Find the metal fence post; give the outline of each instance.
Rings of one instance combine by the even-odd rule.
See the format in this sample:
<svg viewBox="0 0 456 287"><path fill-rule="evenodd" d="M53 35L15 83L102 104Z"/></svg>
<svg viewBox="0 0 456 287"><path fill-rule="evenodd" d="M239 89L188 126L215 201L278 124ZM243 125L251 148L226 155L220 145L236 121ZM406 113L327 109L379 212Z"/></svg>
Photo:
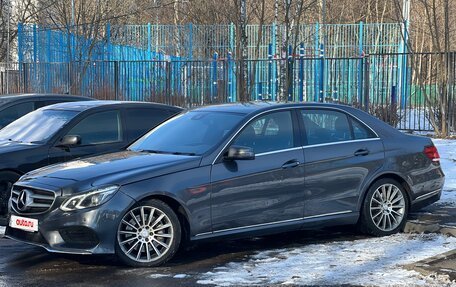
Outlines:
<svg viewBox="0 0 456 287"><path fill-rule="evenodd" d="M119 65L119 61L115 61L114 64L114 88L115 100L119 100Z"/></svg>
<svg viewBox="0 0 456 287"><path fill-rule="evenodd" d="M169 97L171 99L165 100L166 105L167 104L170 104L172 99L171 98L171 92L172 88L171 84L172 76L172 68L171 66L172 62L168 60L168 61L165 62L166 66L166 86L165 97Z"/></svg>
<svg viewBox="0 0 456 287"><path fill-rule="evenodd" d="M370 61L369 56L366 56L364 62L364 76L363 74L364 80L363 79L364 85L363 94L364 100L363 106L365 112L369 112L369 96L370 90L369 92L370 84Z"/></svg>
<svg viewBox="0 0 456 287"><path fill-rule="evenodd" d="M211 102L215 99L217 99L217 66L218 54L216 51L213 55L212 67L211 76Z"/></svg>
<svg viewBox="0 0 456 287"><path fill-rule="evenodd" d="M235 86L233 82L234 81L234 77L233 74L234 74L233 70L233 66L232 53L233 52L229 51L227 57L228 65L227 70L228 68L228 98L229 102L234 102L236 101L235 94L235 89L234 91Z"/></svg>
<svg viewBox="0 0 456 287"><path fill-rule="evenodd" d="M293 49L291 45L289 45L288 50L287 72L288 75L287 80L288 83L287 98L288 101L293 101L293 94L294 82L293 63L294 65Z"/></svg>
<svg viewBox="0 0 456 287"><path fill-rule="evenodd" d="M27 70L26 71L27 66L26 65L28 64L24 63L21 63L22 68L23 72L23 91L24 93L28 92L28 86L27 88L28 83Z"/></svg>
<svg viewBox="0 0 456 287"><path fill-rule="evenodd" d="M299 56L299 81L298 98L300 102L303 102L304 100L304 58L305 54L304 43L302 42L300 43Z"/></svg>
<svg viewBox="0 0 456 287"><path fill-rule="evenodd" d="M364 46L363 39L364 33L363 35L364 29L364 23L361 21L359 24L359 33L358 31L359 37L358 42L359 54L360 60L358 64L358 71L357 75L358 87L358 98L357 100L360 105L362 102L363 77L363 73L364 63L363 59L364 57Z"/></svg>
<svg viewBox="0 0 456 287"><path fill-rule="evenodd" d="M316 61L313 61L314 69L314 102L318 102L320 97L319 80L320 69L319 68L319 61L314 60ZM319 39L320 29L318 21L315 25L315 36L314 40L315 50L314 52L317 57L321 54L319 52L320 42L320 37Z"/></svg>
<svg viewBox="0 0 456 287"><path fill-rule="evenodd" d="M325 72L326 74L325 67L325 49L323 44L321 44L320 47L320 64L319 87L319 102L324 102L325 100Z"/></svg>
<svg viewBox="0 0 456 287"><path fill-rule="evenodd" d="M147 52L148 54L147 59L150 60L152 59L152 53L151 55L152 50L151 35L151 23L148 23L147 26Z"/></svg>

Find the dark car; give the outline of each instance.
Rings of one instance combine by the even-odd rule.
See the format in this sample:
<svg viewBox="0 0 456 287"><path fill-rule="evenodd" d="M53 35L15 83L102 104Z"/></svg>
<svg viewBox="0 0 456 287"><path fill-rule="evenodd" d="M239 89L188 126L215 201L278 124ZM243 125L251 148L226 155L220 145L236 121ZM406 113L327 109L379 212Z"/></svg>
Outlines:
<svg viewBox="0 0 456 287"><path fill-rule="evenodd" d="M12 94L10 95L4 95L0 96L0 129L26 114L42 107L58 103L66 102L83 101L87 101L92 99L80 96L65 95L55 94Z"/></svg>
<svg viewBox="0 0 456 287"><path fill-rule="evenodd" d="M331 225L359 224L366 233L379 236L392 234L403 229L409 210L437 201L440 197L444 181L438 153L430 139L403 134L379 120L359 110L346 106L326 104L287 104L254 103L214 106L193 110L172 118L144 136L124 151L46 167L23 176L13 187L10 222L5 234L10 238L41 246L52 252L87 254L115 254L127 264L134 266L156 266L165 262L173 256L183 240L196 240L232 236L250 236Z"/></svg>
<svg viewBox="0 0 456 287"><path fill-rule="evenodd" d="M23 174L30 171L50 164L62 162L81 157L98 154L120 151L158 124L180 112L181 108L158 104L133 102L97 101L81 101L83 102L61 103L45 107L28 114L0 130L0 201L0 214L6 215L8 201L12 184Z"/></svg>

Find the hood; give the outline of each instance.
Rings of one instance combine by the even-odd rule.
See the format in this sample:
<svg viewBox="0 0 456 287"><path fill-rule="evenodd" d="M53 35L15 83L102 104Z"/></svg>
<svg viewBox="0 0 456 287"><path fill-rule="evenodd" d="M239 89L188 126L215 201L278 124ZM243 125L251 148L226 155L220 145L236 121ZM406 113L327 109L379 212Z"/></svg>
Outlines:
<svg viewBox="0 0 456 287"><path fill-rule="evenodd" d="M27 143L18 142L6 140L0 140L0 154L19 151L30 149L32 149L38 146L39 146L39 144Z"/></svg>
<svg viewBox="0 0 456 287"><path fill-rule="evenodd" d="M111 184L116 184L121 185L188 169L194 168L199 166L201 159L199 156L192 156L165 154L156 154L143 152L125 151L116 153L108 154L52 165L36 170L25 175L21 180L36 183L47 183L51 179L56 179L67 185L69 181L74 182L75 187L90 186L97 186ZM61 189L66 186L60 186Z"/></svg>

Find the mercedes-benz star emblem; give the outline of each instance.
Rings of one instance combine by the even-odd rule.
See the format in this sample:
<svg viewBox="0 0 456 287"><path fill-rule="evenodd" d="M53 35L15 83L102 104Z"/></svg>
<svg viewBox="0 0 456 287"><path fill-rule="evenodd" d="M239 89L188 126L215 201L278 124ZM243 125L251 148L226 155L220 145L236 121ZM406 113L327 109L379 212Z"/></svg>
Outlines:
<svg viewBox="0 0 456 287"><path fill-rule="evenodd" d="M20 193L17 200L17 206L19 210L20 211L24 211L28 209L29 205L33 203L33 199L30 195L28 190L25 189L20 192Z"/></svg>

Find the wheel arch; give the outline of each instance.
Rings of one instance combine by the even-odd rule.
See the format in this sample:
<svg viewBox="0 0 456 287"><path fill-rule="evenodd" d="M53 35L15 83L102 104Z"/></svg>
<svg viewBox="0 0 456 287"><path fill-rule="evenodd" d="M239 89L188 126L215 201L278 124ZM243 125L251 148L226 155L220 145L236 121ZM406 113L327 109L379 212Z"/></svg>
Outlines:
<svg viewBox="0 0 456 287"><path fill-rule="evenodd" d="M398 181L405 190L407 195L407 199L410 206L412 202L412 192L410 184L407 181L404 177L399 174L395 172L384 172L374 177L366 186L363 190L363 192L358 203L358 209L361 214L362 210L362 205L366 197L369 190L372 186L374 184L379 180L388 178L391 179Z"/></svg>
<svg viewBox="0 0 456 287"><path fill-rule="evenodd" d="M161 193L155 193L157 194L152 194L144 197L137 201L140 202L154 199L159 200L167 204L176 214L178 218L181 225L182 230L182 238L185 241L189 240L190 236L190 226L189 213L186 209L183 203L171 196L167 194Z"/></svg>
<svg viewBox="0 0 456 287"><path fill-rule="evenodd" d="M11 172L16 174L20 176L24 175L25 173L21 171L16 169L6 168L4 169L0 169L0 173L5 172Z"/></svg>

